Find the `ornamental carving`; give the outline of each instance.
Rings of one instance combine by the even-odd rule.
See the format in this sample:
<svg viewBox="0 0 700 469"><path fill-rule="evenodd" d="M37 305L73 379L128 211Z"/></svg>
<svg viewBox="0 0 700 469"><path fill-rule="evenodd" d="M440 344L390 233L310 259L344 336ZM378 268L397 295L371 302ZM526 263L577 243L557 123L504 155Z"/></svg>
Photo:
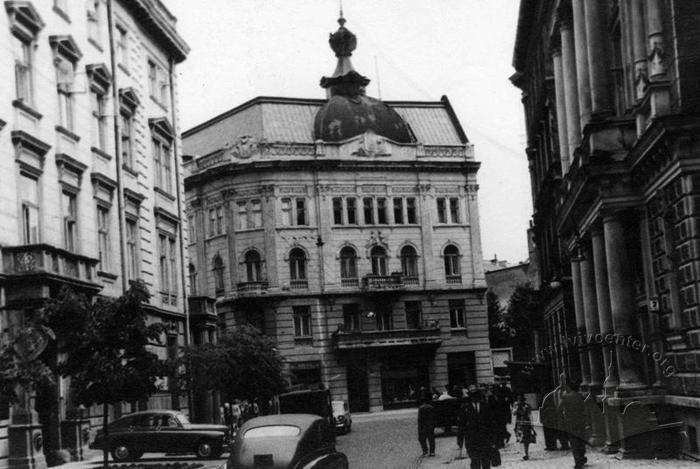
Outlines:
<svg viewBox="0 0 700 469"><path fill-rule="evenodd" d="M279 192L281 193L288 194L306 194L306 187L304 186L284 186L279 188Z"/></svg>
<svg viewBox="0 0 700 469"><path fill-rule="evenodd" d="M331 192L336 193L353 193L357 190L356 189L354 185L339 185L335 186L331 186Z"/></svg>
<svg viewBox="0 0 700 469"><path fill-rule="evenodd" d="M370 157L391 156L391 146L384 138L377 135L369 129L368 131L363 134L359 141L359 145L356 151L351 154L362 157Z"/></svg>
<svg viewBox="0 0 700 469"><path fill-rule="evenodd" d="M441 187L437 187L435 188L435 192L439 194L448 194L459 193L459 187L457 186L443 186Z"/></svg>
<svg viewBox="0 0 700 469"><path fill-rule="evenodd" d="M363 193L370 193L385 192L386 190L386 186L384 185L362 185L361 188Z"/></svg>
<svg viewBox="0 0 700 469"><path fill-rule="evenodd" d="M261 153L263 149L269 147L269 145L265 139L260 139L250 136L241 136L233 143L228 142L224 147L224 151L230 154L233 158L242 159L246 159L256 154Z"/></svg>
<svg viewBox="0 0 700 469"><path fill-rule="evenodd" d="M15 262L16 268L18 272L30 272L36 270L36 260L33 253L27 252L21 252L15 254Z"/></svg>
<svg viewBox="0 0 700 469"><path fill-rule="evenodd" d="M392 193L405 194L411 194L416 192L416 186L392 186Z"/></svg>
<svg viewBox="0 0 700 469"><path fill-rule="evenodd" d="M369 249L373 246L378 245L386 246L385 236L379 231L370 231L370 236L366 244L366 248Z"/></svg>

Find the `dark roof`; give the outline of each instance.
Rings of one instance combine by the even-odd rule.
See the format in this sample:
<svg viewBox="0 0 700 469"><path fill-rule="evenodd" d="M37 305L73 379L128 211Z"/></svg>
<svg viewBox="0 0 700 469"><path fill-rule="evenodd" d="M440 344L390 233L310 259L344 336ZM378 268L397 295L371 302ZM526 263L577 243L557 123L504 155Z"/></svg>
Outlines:
<svg viewBox="0 0 700 469"><path fill-rule="evenodd" d="M535 16L537 13L537 0L521 0L519 12L512 64L516 71L521 72L523 71L526 59L531 30Z"/></svg>
<svg viewBox="0 0 700 469"><path fill-rule="evenodd" d="M247 421L246 421L243 428L247 429L264 426L275 425L292 425L297 426L303 429L308 428L310 425L319 420L323 420L323 418L318 415L306 414L276 414L253 418Z"/></svg>

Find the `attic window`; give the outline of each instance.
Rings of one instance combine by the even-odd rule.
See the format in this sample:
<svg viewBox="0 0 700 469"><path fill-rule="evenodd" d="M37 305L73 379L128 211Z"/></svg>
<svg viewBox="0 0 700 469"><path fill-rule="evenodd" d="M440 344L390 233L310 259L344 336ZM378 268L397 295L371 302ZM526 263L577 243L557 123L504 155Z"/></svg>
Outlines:
<svg viewBox="0 0 700 469"><path fill-rule="evenodd" d="M36 10L30 1L6 1L5 6L9 19L10 26L13 33L20 36L22 39L27 41L34 40L39 31L44 27L44 23Z"/></svg>

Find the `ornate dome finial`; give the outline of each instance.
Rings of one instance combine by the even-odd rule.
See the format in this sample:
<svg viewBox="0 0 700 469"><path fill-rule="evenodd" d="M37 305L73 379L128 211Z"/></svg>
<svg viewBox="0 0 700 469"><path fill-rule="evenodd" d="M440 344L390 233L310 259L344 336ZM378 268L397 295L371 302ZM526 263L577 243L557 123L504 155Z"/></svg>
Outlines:
<svg viewBox="0 0 700 469"><path fill-rule="evenodd" d="M340 26L335 33L330 34L329 43L331 48L337 57L350 57L357 46L357 37L343 25L347 22L342 15L342 9L341 11L341 15L338 20Z"/></svg>
<svg viewBox="0 0 700 469"><path fill-rule="evenodd" d="M342 28L342 25L343 27L346 21L343 15L343 13L342 0L340 0L340 13L339 15L338 22Z"/></svg>

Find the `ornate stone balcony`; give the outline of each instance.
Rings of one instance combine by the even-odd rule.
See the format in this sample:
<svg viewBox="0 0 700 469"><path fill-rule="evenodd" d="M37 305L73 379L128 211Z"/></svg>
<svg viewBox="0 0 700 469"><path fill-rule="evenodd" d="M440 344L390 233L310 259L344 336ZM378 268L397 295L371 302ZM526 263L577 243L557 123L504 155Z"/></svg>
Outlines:
<svg viewBox="0 0 700 469"><path fill-rule="evenodd" d="M368 274L362 280L362 289L371 291L394 290L399 290L404 288L405 286L402 275L391 275L387 276Z"/></svg>
<svg viewBox="0 0 700 469"><path fill-rule="evenodd" d="M2 258L3 274L18 278L42 276L51 277L58 281L65 281L92 289L100 289L96 281L96 267L99 261L93 258L74 253L46 244L34 244L30 245L2 247Z"/></svg>
<svg viewBox="0 0 700 469"><path fill-rule="evenodd" d="M431 322L418 329L373 330L369 331L358 330L352 331L346 331L341 327L332 335L333 347L338 350L345 350L390 347L411 346L438 346L442 341L439 326L436 322Z"/></svg>
<svg viewBox="0 0 700 469"><path fill-rule="evenodd" d="M237 285L237 292L238 296L255 296L255 295L267 293L269 286L269 282L265 281L255 281L253 282L239 282Z"/></svg>

